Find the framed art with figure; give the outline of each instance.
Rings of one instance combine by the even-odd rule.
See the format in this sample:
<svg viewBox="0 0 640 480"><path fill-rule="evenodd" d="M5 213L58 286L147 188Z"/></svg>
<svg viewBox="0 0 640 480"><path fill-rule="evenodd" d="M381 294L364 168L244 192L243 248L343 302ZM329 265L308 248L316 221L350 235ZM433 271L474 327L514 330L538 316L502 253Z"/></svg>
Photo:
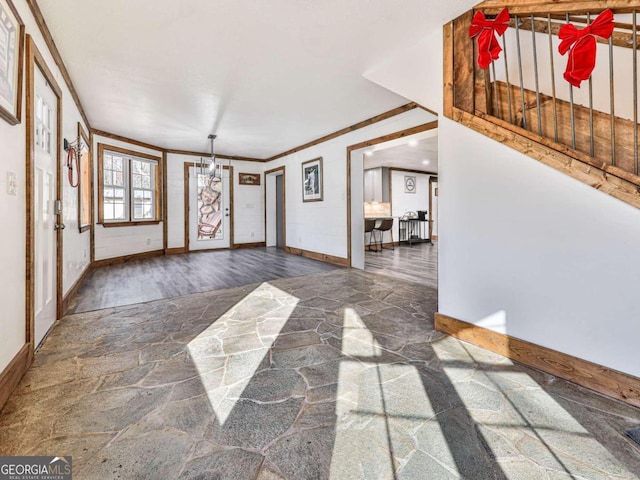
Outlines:
<svg viewBox="0 0 640 480"><path fill-rule="evenodd" d="M323 159L321 157L302 163L302 186L303 202L308 202L323 201Z"/></svg>
<svg viewBox="0 0 640 480"><path fill-rule="evenodd" d="M24 57L24 25L11 0L0 0L0 117L13 126L21 122L22 84Z"/></svg>

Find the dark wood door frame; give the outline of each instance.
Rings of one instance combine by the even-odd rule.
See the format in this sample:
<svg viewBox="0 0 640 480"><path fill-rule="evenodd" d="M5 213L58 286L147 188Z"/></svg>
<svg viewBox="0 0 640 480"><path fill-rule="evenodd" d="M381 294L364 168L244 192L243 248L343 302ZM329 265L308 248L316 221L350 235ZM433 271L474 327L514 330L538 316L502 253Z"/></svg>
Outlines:
<svg viewBox="0 0 640 480"><path fill-rule="evenodd" d="M267 231L268 227L267 216L267 190L268 186L267 181L267 176L281 172L283 179L283 217L282 221L283 225L283 249L287 249L286 232L286 209L287 211L286 202L286 165L281 166L264 172L264 180L265 184L264 193L264 213L265 235L265 245L268 241L268 236Z"/></svg>
<svg viewBox="0 0 640 480"><path fill-rule="evenodd" d="M198 165L193 162L185 162L184 165L184 240L185 238L184 252L186 253L190 251L189 246L190 241L189 224L189 169ZM233 249L235 245L234 240L234 167L229 165L230 166L223 166L224 170L229 170L229 185L230 233L230 244L229 249ZM224 250L224 248L220 249L208 249L211 250ZM208 251L206 249L196 251Z"/></svg>
<svg viewBox="0 0 640 480"><path fill-rule="evenodd" d="M369 140L346 147L347 163L347 199L346 203L347 213L347 264L351 268L352 256L351 223L352 219L351 190L351 154L353 151L390 141L438 128L438 121L436 120L431 122Z"/></svg>
<svg viewBox="0 0 640 480"><path fill-rule="evenodd" d="M26 50L26 217L26 343L31 344L30 349L32 353L35 346L35 258L34 190L35 140L35 69L39 68L57 97L56 166L56 198L63 203L62 156L62 92L53 74L47 65L31 36L27 34ZM57 229L56 237L56 319L60 319L63 315L62 283L63 279L63 230ZM56 223L62 223L63 214L59 213Z"/></svg>

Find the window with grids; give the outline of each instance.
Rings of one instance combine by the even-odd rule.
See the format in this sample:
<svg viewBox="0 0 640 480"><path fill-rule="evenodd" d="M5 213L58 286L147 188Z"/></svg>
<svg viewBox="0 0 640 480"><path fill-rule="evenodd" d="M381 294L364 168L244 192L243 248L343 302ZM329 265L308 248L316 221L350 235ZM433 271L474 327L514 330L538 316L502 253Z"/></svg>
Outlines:
<svg viewBox="0 0 640 480"><path fill-rule="evenodd" d="M101 204L101 224L154 221L159 221L158 202L159 193L158 168L158 161L129 154L123 149L111 150L104 146L100 147L102 180L100 187L102 195Z"/></svg>

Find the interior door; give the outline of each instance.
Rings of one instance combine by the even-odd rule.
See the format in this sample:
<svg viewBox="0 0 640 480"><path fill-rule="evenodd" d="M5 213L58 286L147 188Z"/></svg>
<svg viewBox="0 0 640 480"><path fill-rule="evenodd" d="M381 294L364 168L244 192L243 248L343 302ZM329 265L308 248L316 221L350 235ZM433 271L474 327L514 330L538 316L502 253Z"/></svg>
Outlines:
<svg viewBox="0 0 640 480"><path fill-rule="evenodd" d="M429 225L429 237L432 241L438 234L438 181L437 177L430 177L430 200L429 204L430 208L429 217L430 222Z"/></svg>
<svg viewBox="0 0 640 480"><path fill-rule="evenodd" d="M277 248L284 248L284 188L283 175L278 175L276 178L276 244Z"/></svg>
<svg viewBox="0 0 640 480"><path fill-rule="evenodd" d="M39 345L56 320L57 266L56 220L61 203L56 201L57 183L57 97L40 70L35 67L35 137L34 200L35 286L34 310L35 314L35 347Z"/></svg>
<svg viewBox="0 0 640 480"><path fill-rule="evenodd" d="M229 248L231 235L230 214L230 177L228 169L222 169L222 178L207 174L202 174L199 167L194 166L189 168L189 251Z"/></svg>

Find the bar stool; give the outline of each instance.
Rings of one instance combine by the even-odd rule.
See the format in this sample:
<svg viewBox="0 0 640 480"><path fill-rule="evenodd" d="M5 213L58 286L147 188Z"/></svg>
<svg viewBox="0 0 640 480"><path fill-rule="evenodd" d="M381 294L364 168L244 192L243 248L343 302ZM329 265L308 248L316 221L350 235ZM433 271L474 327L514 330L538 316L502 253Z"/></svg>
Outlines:
<svg viewBox="0 0 640 480"><path fill-rule="evenodd" d="M394 221L391 217L383 219L378 227L373 229L376 230L380 233L380 249L384 248L383 245L384 232L389 231L391 236L391 249L394 250L393 231L392 232ZM375 237L375 231L374 234Z"/></svg>
<svg viewBox="0 0 640 480"><path fill-rule="evenodd" d="M366 241L366 234L369 233L369 244L368 242L369 251L371 251L372 240L376 247L373 251L376 252L381 251L377 249L377 248L377 243L375 239L375 235L374 231L376 223L376 219L365 219L364 231L365 235L365 243Z"/></svg>

